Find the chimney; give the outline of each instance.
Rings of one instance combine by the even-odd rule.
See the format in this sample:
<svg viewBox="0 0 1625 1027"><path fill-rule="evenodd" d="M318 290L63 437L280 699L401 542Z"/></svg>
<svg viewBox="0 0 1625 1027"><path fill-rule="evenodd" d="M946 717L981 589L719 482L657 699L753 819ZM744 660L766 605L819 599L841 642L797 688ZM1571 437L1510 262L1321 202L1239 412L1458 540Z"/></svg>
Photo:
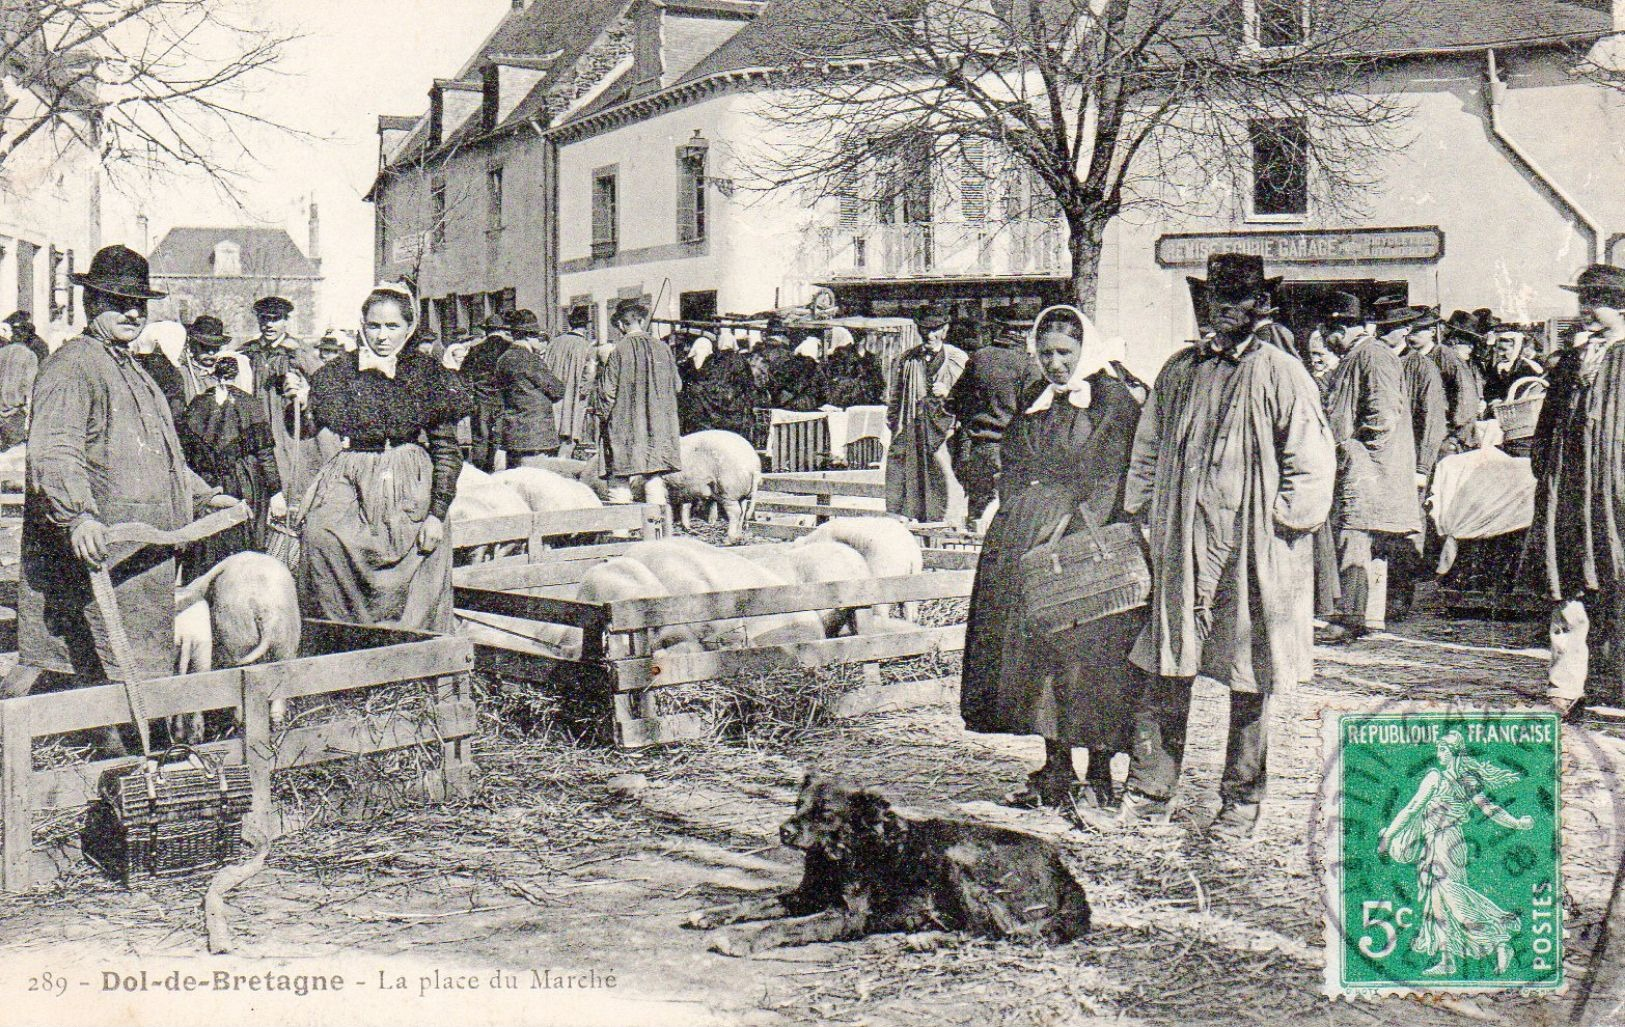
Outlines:
<svg viewBox="0 0 1625 1027"><path fill-rule="evenodd" d="M309 206L308 235L308 249L307 256L314 263L319 264L321 259L320 248L320 230L318 206L313 200Z"/></svg>
<svg viewBox="0 0 1625 1027"><path fill-rule="evenodd" d="M664 72L664 28L665 0L639 0L632 14L634 37L632 79L632 98L657 91L661 88Z"/></svg>
<svg viewBox="0 0 1625 1027"><path fill-rule="evenodd" d="M149 218L143 213L138 213L135 218L136 230L136 235L139 242L140 252L147 253L150 244L149 233Z"/></svg>

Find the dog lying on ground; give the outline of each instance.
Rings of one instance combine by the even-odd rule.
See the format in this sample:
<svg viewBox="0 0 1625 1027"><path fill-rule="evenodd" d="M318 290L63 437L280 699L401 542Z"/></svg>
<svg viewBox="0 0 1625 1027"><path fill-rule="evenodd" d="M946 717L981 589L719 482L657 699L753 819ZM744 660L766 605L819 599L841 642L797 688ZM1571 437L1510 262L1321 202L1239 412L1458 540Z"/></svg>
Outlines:
<svg viewBox="0 0 1625 1027"><path fill-rule="evenodd" d="M926 817L893 808L882 795L808 774L802 785L795 814L779 829L783 844L805 851L803 878L795 890L772 899L751 901L693 914L684 925L705 930L753 921L771 921L763 925L716 932L710 949L727 955L745 956L772 948L853 939L880 932L961 931L988 937L1034 937L1056 943L1081 937L1089 929L1090 911L1084 890L1064 864L1054 842L1019 831L962 820Z"/></svg>

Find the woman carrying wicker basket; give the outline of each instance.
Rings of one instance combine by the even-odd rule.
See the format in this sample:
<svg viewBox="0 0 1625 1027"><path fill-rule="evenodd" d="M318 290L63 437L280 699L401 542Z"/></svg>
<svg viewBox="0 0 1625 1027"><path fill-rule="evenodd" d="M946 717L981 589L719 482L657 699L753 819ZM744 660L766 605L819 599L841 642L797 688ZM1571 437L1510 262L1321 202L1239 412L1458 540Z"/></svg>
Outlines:
<svg viewBox="0 0 1625 1027"><path fill-rule="evenodd" d="M1049 311L1036 324L1032 342L1047 380L1028 389L1003 440L998 512L986 535L972 593L960 706L968 729L984 733L1037 734L1045 738L1046 763L1005 800L1013 805L1070 807L1074 801L1103 808L1116 803L1110 776L1110 758L1128 748L1129 673L1127 655L1141 627L1143 608L1107 616L1056 635L1030 630L1023 598L1022 557L1054 538L1122 522L1122 497L1140 404L1109 364L1094 326L1075 309ZM1072 762L1073 748L1089 750L1085 781L1080 787Z"/></svg>

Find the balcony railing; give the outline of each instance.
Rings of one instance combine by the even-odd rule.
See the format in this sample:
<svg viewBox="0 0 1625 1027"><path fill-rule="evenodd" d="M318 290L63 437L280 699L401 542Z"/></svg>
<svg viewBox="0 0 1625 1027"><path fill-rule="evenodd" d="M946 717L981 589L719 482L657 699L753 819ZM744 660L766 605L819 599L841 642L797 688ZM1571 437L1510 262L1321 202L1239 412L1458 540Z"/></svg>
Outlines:
<svg viewBox="0 0 1625 1027"><path fill-rule="evenodd" d="M826 230L828 273L832 278L849 280L981 276L1058 276L1068 274L1066 230L1062 221L1019 220L1009 221L880 224Z"/></svg>

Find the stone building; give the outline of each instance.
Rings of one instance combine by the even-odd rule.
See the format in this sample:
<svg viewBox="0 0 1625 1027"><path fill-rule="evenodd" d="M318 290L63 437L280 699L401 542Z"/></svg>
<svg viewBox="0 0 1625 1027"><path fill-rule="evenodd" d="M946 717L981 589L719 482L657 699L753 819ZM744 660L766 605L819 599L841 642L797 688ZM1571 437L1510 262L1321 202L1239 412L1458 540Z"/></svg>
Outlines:
<svg viewBox="0 0 1625 1027"><path fill-rule="evenodd" d="M258 326L251 307L259 297L281 295L295 304L291 328L294 337L310 339L325 326L317 324L323 278L321 268L318 212L313 204L310 211L308 251L301 251L288 232L279 228L234 227L176 227L167 233L150 255L153 286L169 296L152 304L151 317L189 322L202 314L211 314L223 320L228 334L240 339L258 335Z"/></svg>

